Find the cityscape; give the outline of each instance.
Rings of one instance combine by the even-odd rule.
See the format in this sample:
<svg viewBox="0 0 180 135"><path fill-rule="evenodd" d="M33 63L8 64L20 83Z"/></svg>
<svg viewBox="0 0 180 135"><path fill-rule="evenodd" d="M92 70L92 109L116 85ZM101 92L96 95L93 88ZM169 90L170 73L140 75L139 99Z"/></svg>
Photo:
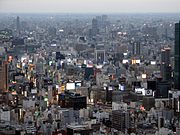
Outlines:
<svg viewBox="0 0 180 135"><path fill-rule="evenodd" d="M35 7L30 14L29 10L15 12L16 8L9 10L3 7L4 5L0 2L0 32L0 135L180 135L180 62L180 13L170 12L145 12L119 12L115 13L112 6L112 12L108 13L103 10L100 12L85 12L78 13L73 11L65 13L57 12L37 12Z"/></svg>

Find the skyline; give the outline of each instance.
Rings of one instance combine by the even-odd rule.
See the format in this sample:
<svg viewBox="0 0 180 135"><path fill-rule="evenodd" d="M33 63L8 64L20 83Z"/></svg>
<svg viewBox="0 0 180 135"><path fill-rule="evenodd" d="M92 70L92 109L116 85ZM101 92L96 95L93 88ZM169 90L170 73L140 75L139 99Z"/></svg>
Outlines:
<svg viewBox="0 0 180 135"><path fill-rule="evenodd" d="M51 0L53 1L47 0L33 0L29 1L25 0L0 0L0 13L176 13L180 12L180 1L178 0L103 0L103 3L102 0L73 0L75 1L69 0Z"/></svg>

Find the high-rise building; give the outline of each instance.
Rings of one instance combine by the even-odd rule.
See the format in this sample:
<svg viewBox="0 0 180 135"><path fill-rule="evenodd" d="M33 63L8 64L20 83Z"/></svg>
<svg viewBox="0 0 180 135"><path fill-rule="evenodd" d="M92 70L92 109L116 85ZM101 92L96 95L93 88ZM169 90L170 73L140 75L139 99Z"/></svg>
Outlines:
<svg viewBox="0 0 180 135"><path fill-rule="evenodd" d="M146 96L144 96L143 99L143 106L144 106L146 110L150 110L151 108L155 106L155 98L151 96L150 97Z"/></svg>
<svg viewBox="0 0 180 135"><path fill-rule="evenodd" d="M106 59L105 58L105 52L104 45L102 44L100 44L96 46L95 53L95 57L97 64L103 64L104 63Z"/></svg>
<svg viewBox="0 0 180 135"><path fill-rule="evenodd" d="M171 49L169 48L165 48L161 50L161 75L163 80L169 81L171 78L171 72L170 57L170 53Z"/></svg>
<svg viewBox="0 0 180 135"><path fill-rule="evenodd" d="M141 53L141 51L140 42L134 42L133 45L132 51L133 55L140 55Z"/></svg>
<svg viewBox="0 0 180 135"><path fill-rule="evenodd" d="M96 36L96 33L97 35L99 30L98 27L98 20L94 18L92 21L92 36Z"/></svg>
<svg viewBox="0 0 180 135"><path fill-rule="evenodd" d="M112 112L112 127L117 130L120 131L124 132L128 130L130 127L130 113L127 111L119 110L115 110L113 111Z"/></svg>
<svg viewBox="0 0 180 135"><path fill-rule="evenodd" d="M16 25L17 33L20 34L20 20L19 16L17 16L16 21Z"/></svg>
<svg viewBox="0 0 180 135"><path fill-rule="evenodd" d="M65 91L64 101L61 103L65 102L65 107L68 108L73 108L75 110L79 110L87 107L87 100L86 96L83 96L77 93L69 92L70 91ZM63 98L59 99L62 100L62 99Z"/></svg>
<svg viewBox="0 0 180 135"><path fill-rule="evenodd" d="M171 83L168 81L160 81L162 82L158 82L157 85L157 90L155 92L155 98L168 98L169 89L170 91L171 89Z"/></svg>
<svg viewBox="0 0 180 135"><path fill-rule="evenodd" d="M0 92L3 92L8 90L8 63L6 61L5 62L1 56L0 57Z"/></svg>
<svg viewBox="0 0 180 135"><path fill-rule="evenodd" d="M180 78L180 49L179 51L180 43L180 22L178 23L176 23L175 26L175 61L174 76L174 83L175 89L180 89L180 82L179 84Z"/></svg>
<svg viewBox="0 0 180 135"><path fill-rule="evenodd" d="M108 16L106 15L102 15L102 26L104 29L107 25Z"/></svg>

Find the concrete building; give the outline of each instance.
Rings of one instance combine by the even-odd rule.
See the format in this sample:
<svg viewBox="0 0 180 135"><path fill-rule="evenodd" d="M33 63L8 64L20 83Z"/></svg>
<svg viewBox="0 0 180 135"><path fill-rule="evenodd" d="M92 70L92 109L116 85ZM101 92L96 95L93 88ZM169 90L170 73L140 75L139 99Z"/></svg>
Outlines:
<svg viewBox="0 0 180 135"><path fill-rule="evenodd" d="M0 56L0 79L1 77L0 82L0 92L7 91L8 89L8 62L3 60L5 59L4 58Z"/></svg>
<svg viewBox="0 0 180 135"><path fill-rule="evenodd" d="M141 54L141 47L140 42L134 42L132 48L132 54L136 56Z"/></svg>
<svg viewBox="0 0 180 135"><path fill-rule="evenodd" d="M95 53L95 59L97 64L103 64L104 63L106 59L105 56L105 52L104 45L102 44L100 44L96 46Z"/></svg>
<svg viewBox="0 0 180 135"><path fill-rule="evenodd" d="M88 126L90 125L68 125L67 128L67 134L70 135L77 135L81 134L82 135L92 135L93 133L93 131L91 127Z"/></svg>
<svg viewBox="0 0 180 135"><path fill-rule="evenodd" d="M118 110L114 110L113 112L112 110L112 127L117 130L119 131L126 132L130 127L130 113L127 111Z"/></svg>

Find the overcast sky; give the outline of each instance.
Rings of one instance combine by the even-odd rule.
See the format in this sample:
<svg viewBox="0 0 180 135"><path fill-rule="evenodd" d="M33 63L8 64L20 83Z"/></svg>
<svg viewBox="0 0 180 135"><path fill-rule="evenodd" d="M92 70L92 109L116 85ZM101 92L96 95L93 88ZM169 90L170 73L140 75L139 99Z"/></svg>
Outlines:
<svg viewBox="0 0 180 135"><path fill-rule="evenodd" d="M0 12L8 12L12 13L27 12L35 13L36 12L40 13L44 12L49 13L55 12L56 13L108 13L114 13L133 12L137 13L142 12L142 13L151 12L180 12L180 0L0 0Z"/></svg>

